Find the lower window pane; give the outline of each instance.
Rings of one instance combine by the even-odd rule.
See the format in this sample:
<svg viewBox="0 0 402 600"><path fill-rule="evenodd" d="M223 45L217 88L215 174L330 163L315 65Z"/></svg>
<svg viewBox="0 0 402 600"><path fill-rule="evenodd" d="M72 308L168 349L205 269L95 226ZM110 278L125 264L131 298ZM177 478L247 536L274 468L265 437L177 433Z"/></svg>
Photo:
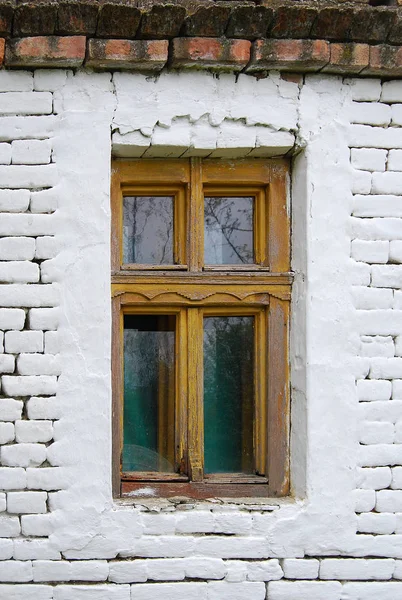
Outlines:
<svg viewBox="0 0 402 600"><path fill-rule="evenodd" d="M254 317L238 316L206 317L204 321L204 468L206 474L217 473L254 473L253 440L254 387L253 385L254 357Z"/></svg>
<svg viewBox="0 0 402 600"><path fill-rule="evenodd" d="M175 317L164 315L125 315L124 320L124 414L122 472L139 471L174 472L175 371L174 366L175 342Z"/></svg>

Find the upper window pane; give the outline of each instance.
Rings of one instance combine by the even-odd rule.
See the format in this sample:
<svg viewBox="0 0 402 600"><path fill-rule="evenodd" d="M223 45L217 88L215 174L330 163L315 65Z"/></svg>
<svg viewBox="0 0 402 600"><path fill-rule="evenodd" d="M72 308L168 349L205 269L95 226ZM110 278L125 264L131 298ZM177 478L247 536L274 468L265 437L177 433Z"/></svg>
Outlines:
<svg viewBox="0 0 402 600"><path fill-rule="evenodd" d="M156 265L173 264L173 197L169 196L162 197L142 196L125 196L123 202L123 263L130 263Z"/></svg>
<svg viewBox="0 0 402 600"><path fill-rule="evenodd" d="M204 216L204 232L205 264L212 264L237 265L254 263L253 240L253 221L254 201L253 197L205 197Z"/></svg>

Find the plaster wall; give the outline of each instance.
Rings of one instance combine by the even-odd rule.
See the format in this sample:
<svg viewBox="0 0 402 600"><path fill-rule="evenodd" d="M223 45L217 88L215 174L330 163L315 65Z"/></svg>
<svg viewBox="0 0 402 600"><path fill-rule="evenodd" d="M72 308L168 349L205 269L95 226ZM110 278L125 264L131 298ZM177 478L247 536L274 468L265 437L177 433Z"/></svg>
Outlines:
<svg viewBox="0 0 402 600"><path fill-rule="evenodd" d="M4 212L0 221L0 323L5 331L0 404L1 423L0 516L0 598L109 599L264 599L397 599L402 593L402 396L401 243L402 83L313 75L290 82L273 73L261 80L246 76L166 73L155 79L140 74L41 71L0 73L0 207ZM264 503L212 501L181 504L155 498L114 501L111 494L110 261L110 162L112 157L243 156L292 155L292 179L289 186L295 283L293 288L291 348L292 364L291 497Z"/></svg>

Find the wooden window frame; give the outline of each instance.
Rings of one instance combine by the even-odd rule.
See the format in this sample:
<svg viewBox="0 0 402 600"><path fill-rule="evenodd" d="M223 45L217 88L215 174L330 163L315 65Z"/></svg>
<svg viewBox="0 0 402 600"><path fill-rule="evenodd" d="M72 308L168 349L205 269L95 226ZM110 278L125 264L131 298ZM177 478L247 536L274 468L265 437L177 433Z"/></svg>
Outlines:
<svg viewBox="0 0 402 600"><path fill-rule="evenodd" d="M115 160L112 165L111 205L112 209L112 367L113 409L112 472L113 492L116 497L151 486L157 496L183 495L196 498L221 497L254 497L285 496L289 494L289 308L292 278L290 271L290 226L287 196L289 165L285 159L218 160L193 158L189 159L165 159ZM120 466L122 446L123 402L123 319L125 314L176 314L175 446L177 450L176 462L179 472L171 474L145 473L121 474ZM254 373L255 395L255 417L254 436L256 469L265 476L236 474L229 476L203 474L203 456L202 317L216 315L255 315L255 364ZM122 264L122 215L123 197L136 194L174 196L174 253L178 264L158 266ZM203 265L204 196L254 196L254 243L255 265Z"/></svg>

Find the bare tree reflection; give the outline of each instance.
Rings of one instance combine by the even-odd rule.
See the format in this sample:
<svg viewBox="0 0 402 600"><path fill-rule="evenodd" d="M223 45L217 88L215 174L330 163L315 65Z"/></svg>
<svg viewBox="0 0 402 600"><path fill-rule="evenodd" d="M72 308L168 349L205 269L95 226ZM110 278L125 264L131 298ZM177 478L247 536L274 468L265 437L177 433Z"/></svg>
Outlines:
<svg viewBox="0 0 402 600"><path fill-rule="evenodd" d="M210 264L248 264L253 262L253 198L247 197L205 197L205 263Z"/></svg>

